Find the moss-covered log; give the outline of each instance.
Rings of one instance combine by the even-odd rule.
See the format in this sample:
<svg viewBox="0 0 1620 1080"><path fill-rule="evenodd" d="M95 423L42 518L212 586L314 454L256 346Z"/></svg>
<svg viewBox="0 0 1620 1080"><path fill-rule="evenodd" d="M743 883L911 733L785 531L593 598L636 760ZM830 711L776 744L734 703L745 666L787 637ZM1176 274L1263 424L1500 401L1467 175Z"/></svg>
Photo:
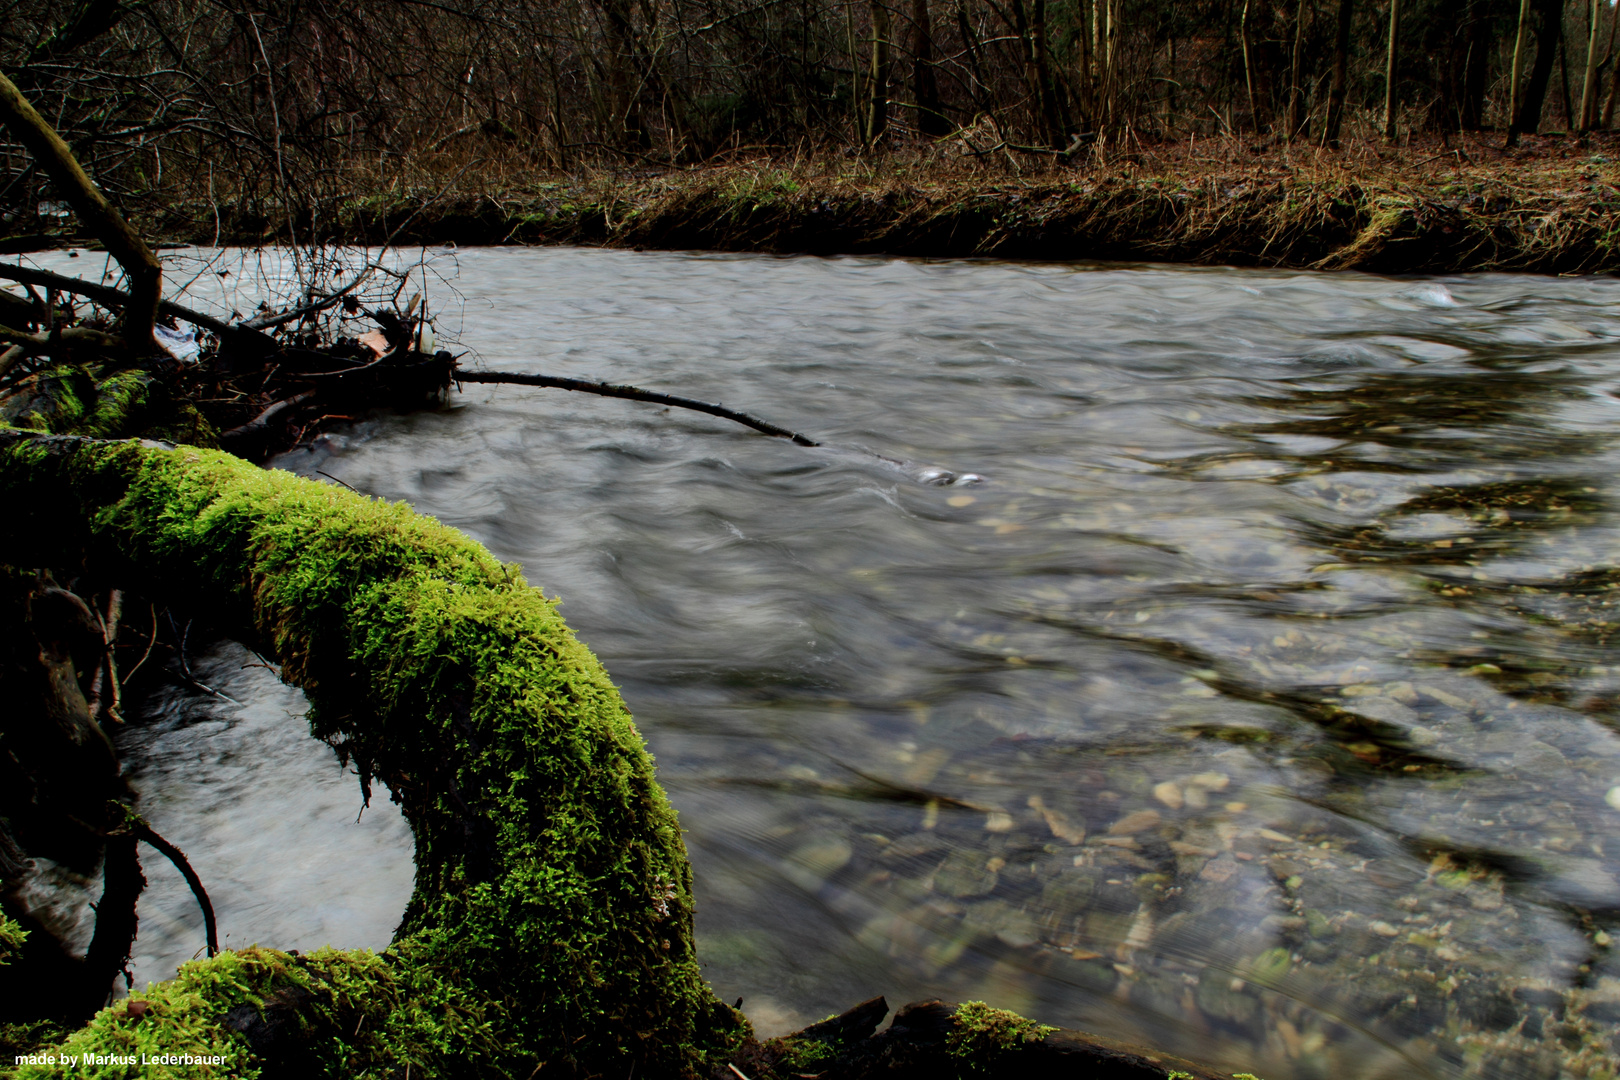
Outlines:
<svg viewBox="0 0 1620 1080"><path fill-rule="evenodd" d="M0 431L0 494L9 510L0 526L0 562L34 567L82 559L97 577L189 608L280 662L283 678L307 692L312 731L357 764L364 783L384 780L416 834L416 888L386 962L392 978L478 1003L480 1032L507 1048L507 1057L446 1054L440 1074L527 1075L543 1060L547 1075L685 1076L744 1036L746 1021L716 1000L699 975L692 938L691 874L674 812L654 778L652 762L613 684L542 594L468 538L410 510L203 450ZM225 957L211 962L187 1006L214 1016L297 987L319 998L331 981L271 957L263 974L238 977ZM121 1053L119 1004L74 1038L75 1052ZM263 1064L245 1033L220 1031L244 1056L228 1075L248 1075ZM321 1061L337 1061L340 1025L310 1025ZM406 1061L369 1060L346 1075L385 1075Z"/></svg>

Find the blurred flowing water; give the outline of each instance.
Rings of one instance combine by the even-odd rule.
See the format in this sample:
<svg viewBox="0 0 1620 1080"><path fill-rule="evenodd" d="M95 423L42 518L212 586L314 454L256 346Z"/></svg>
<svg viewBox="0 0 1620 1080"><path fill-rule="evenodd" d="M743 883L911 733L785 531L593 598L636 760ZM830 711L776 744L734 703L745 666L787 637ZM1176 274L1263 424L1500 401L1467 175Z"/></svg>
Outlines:
<svg viewBox="0 0 1620 1080"><path fill-rule="evenodd" d="M443 333L457 318L471 365L627 382L746 409L827 443L808 450L704 416L553 391L476 386L439 412L369 420L279 464L417 506L519 563L609 667L657 758L696 866L700 955L720 996L738 997L763 1034L782 1032L868 997L976 999L1274 1079L1614 1076L1620 1015L1620 784L1616 432L1620 432L1620 289L1613 281L1497 276L1420 280L1262 271L490 249L438 264L467 304L429 290ZM297 844L261 862L297 880ZM284 814L272 789L241 812ZM941 484L936 469L984 479Z"/></svg>

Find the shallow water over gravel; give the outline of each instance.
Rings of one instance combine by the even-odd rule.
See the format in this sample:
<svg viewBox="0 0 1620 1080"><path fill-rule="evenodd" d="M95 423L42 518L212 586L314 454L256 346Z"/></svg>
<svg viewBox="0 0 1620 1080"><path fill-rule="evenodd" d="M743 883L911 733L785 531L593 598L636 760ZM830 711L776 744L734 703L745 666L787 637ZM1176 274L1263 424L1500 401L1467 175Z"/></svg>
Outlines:
<svg viewBox="0 0 1620 1080"><path fill-rule="evenodd" d="M465 251L458 258L468 364L633 383L750 410L829 444L808 450L707 417L553 391L478 386L438 413L370 421L280 464L417 506L522 564L614 674L657 758L697 868L699 948L710 980L766 1033L782 1032L868 997L977 999L1268 1078L1612 1076L1620 1017L1620 897L1619 580L1620 285L1607 281L1494 276L1421 281L1277 272L712 256L548 249ZM400 837L389 872L409 885L409 841ZM933 469L982 475L980 483L925 483ZM296 852L261 860L297 881ZM444 332L457 313L430 294Z"/></svg>

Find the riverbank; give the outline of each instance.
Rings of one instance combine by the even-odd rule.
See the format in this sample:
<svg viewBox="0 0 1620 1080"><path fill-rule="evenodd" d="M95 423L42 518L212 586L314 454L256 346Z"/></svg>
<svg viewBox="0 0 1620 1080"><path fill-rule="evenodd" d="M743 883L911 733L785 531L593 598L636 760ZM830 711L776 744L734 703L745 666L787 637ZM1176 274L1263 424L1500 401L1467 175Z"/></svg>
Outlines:
<svg viewBox="0 0 1620 1080"><path fill-rule="evenodd" d="M563 244L672 250L1161 262L1405 273L1512 271L1558 274L1616 272L1620 259L1620 136L1536 137L1514 152L1483 142L1386 148L1370 143L1331 153L1316 149L1247 148L1233 140L1180 143L1105 160L975 156L967 143L943 144L925 156L785 162L759 159L685 170L643 170L546 176L474 160L421 162L393 174L356 172L352 188L369 193L317 213L321 236L336 241L412 245ZM199 197L137 215L145 232L168 243L253 245L285 237L286 216L273 209L236 207ZM75 243L71 228L16 231L0 245L11 251ZM303 236L307 218L292 225Z"/></svg>

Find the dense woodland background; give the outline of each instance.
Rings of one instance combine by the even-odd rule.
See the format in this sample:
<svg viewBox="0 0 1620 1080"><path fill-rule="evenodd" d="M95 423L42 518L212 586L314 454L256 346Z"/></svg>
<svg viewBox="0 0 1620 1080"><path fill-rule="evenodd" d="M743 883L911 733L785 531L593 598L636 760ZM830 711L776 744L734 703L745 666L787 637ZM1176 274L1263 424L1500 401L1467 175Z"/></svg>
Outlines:
<svg viewBox="0 0 1620 1080"><path fill-rule="evenodd" d="M832 157L890 153L946 137L967 157L999 149L1074 167L1174 140L1223 138L1256 150L1495 131L1498 145L1535 130L1581 131L1612 126L1616 97L1616 9L1610 0L272 0L251 4L198 0L12 0L0 16L0 65L55 124L109 195L132 204L179 198L311 208L383 186L406 170L521 176L600 167L639 169L691 165L746 153ZM0 143L0 232L17 232L57 208L20 147Z"/></svg>

